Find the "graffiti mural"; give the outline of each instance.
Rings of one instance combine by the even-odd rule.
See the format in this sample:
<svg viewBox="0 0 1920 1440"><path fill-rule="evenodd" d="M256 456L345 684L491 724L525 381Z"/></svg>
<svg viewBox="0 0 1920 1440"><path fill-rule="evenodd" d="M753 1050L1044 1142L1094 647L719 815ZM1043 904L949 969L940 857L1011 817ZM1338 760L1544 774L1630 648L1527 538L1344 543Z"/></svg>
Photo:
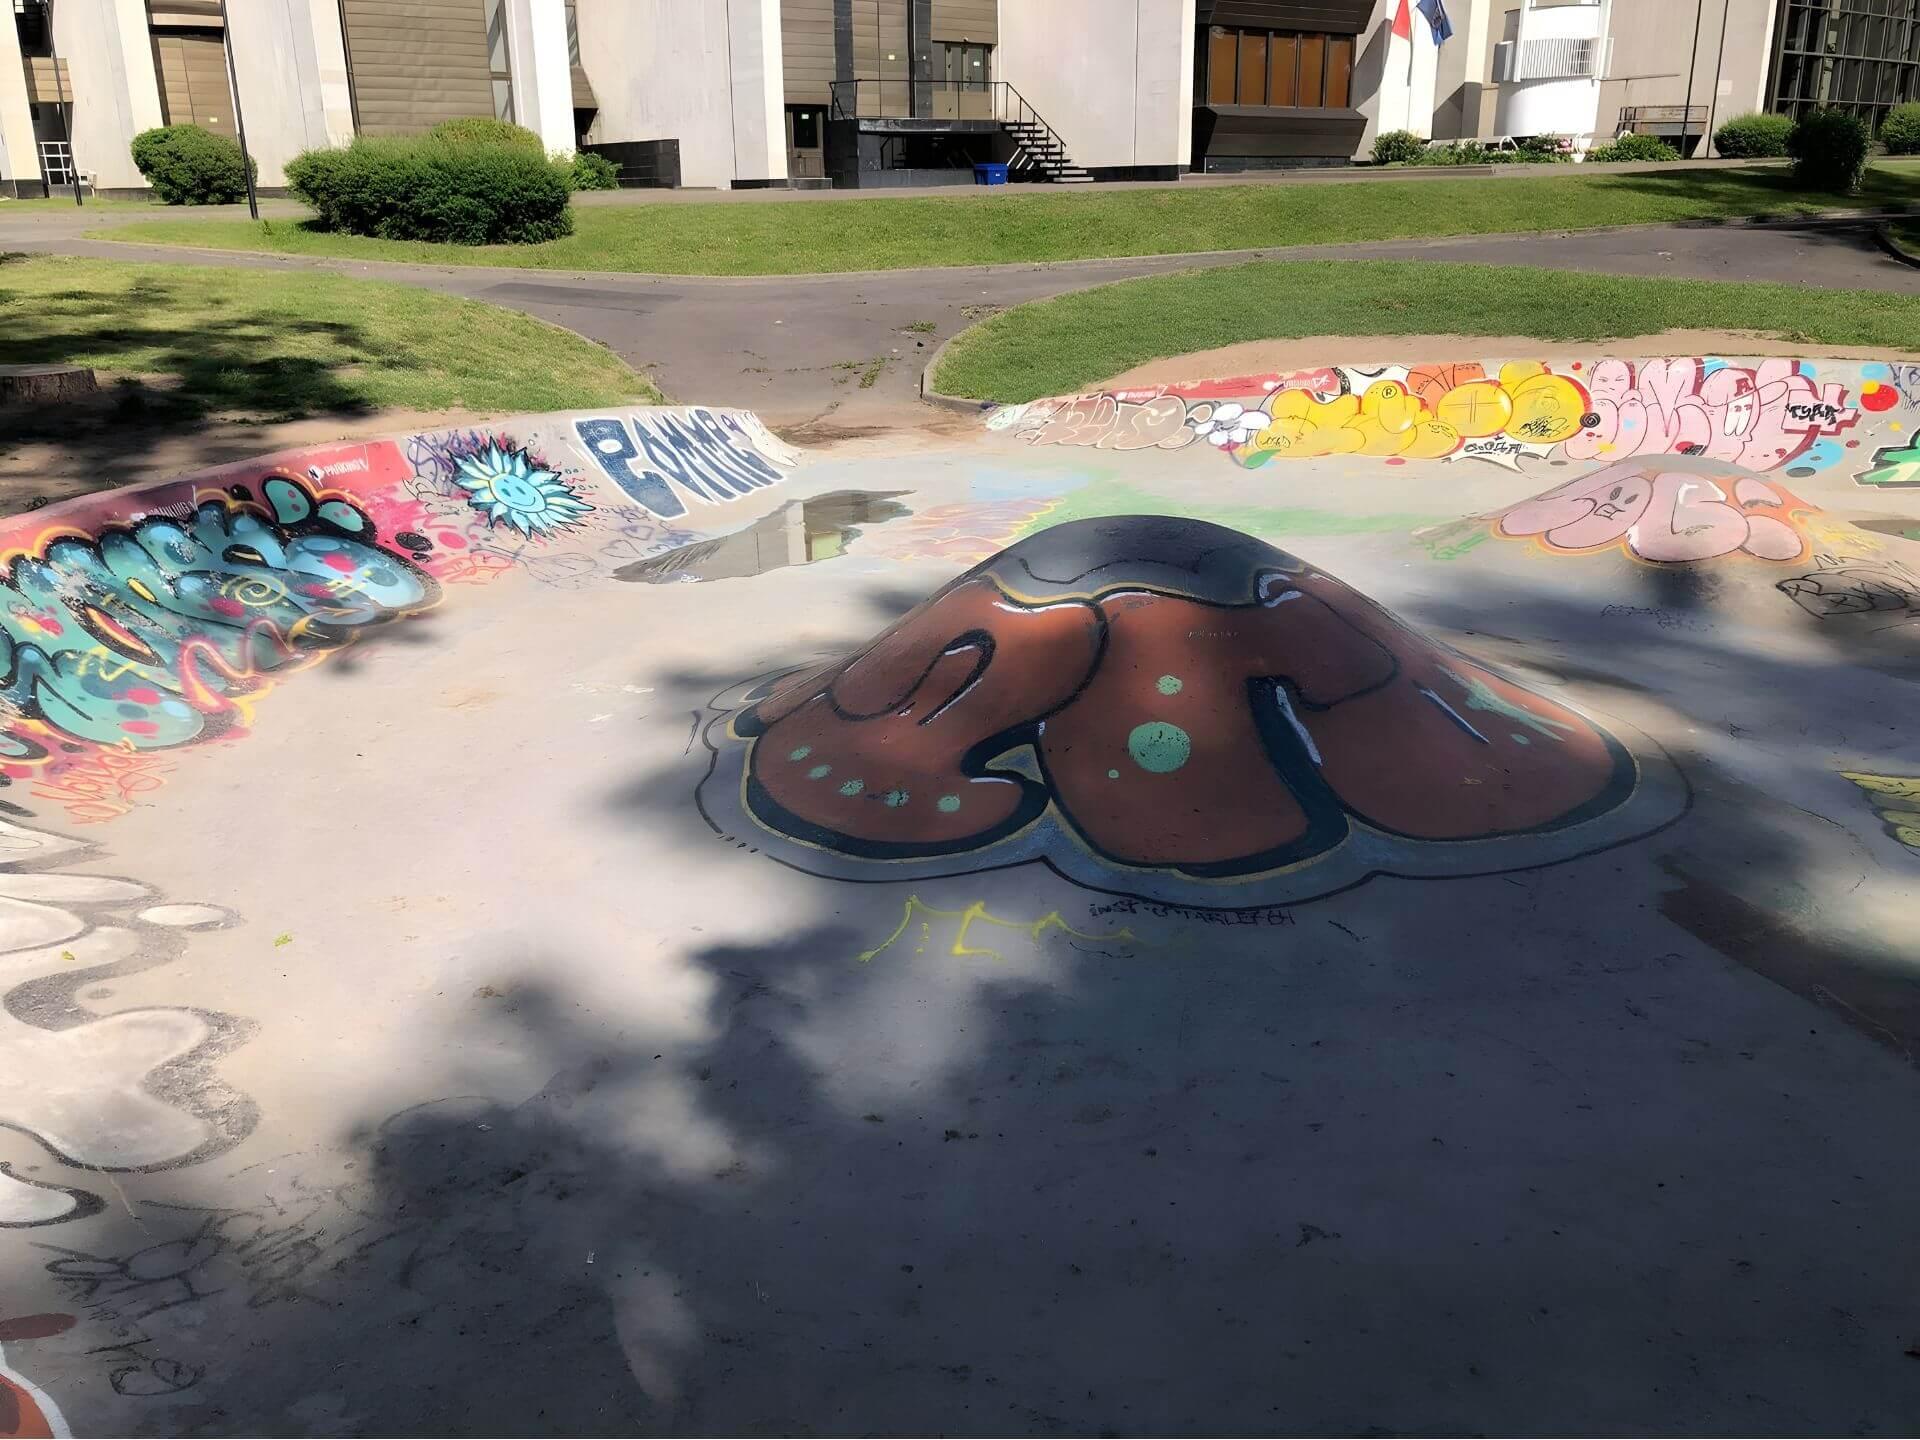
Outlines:
<svg viewBox="0 0 1920 1440"><path fill-rule="evenodd" d="M1617 546L1639 559L1660 562L1690 562L1739 553L1774 562L1791 562L1805 555L1809 542L1797 526L1796 513L1811 508L1787 491L1756 476L1674 457L1656 464L1635 460L1610 465L1500 512L1494 523L1497 534L1514 540L1536 537L1551 550L1563 553L1588 553Z"/></svg>
<svg viewBox="0 0 1920 1440"><path fill-rule="evenodd" d="M880 943L856 956L860 962L871 962L903 940L914 955L924 954L930 946L955 959L978 958L993 962L1003 958L1000 951L990 946L969 944L975 926L1009 933L997 938L1003 945L1010 936L1023 936L1034 946L1053 933L1077 948L1098 947L1100 953L1110 953L1112 947L1131 947L1137 939L1129 929L1095 932L1078 930L1054 911L1027 925L990 914L983 900L961 909L945 909L926 905L917 894L907 899L900 924Z"/></svg>
<svg viewBox="0 0 1920 1440"><path fill-rule="evenodd" d="M407 557L379 545L365 513L348 499L277 474L263 481L259 496L209 495L182 517L154 515L89 536L56 533L13 561L0 581L0 705L38 730L10 727L13 745L40 748L45 737L141 751L170 748L221 733L247 717L247 701L279 673L309 663L365 631L437 604L439 585Z"/></svg>
<svg viewBox="0 0 1920 1440"><path fill-rule="evenodd" d="M1682 792L1657 751L1635 752L1585 716L1420 636L1332 577L1250 537L1202 522L1138 516L1076 522L1040 532L962 576L850 658L753 687L705 732L715 760L700 793L703 812L721 833L762 835L759 845L799 869L846 879L889 880L1041 861L1086 886L1190 905L1244 907L1322 895L1380 872L1441 877L1550 862L1648 832L1677 814Z"/></svg>
<svg viewBox="0 0 1920 1440"><path fill-rule="evenodd" d="M1684 358L1474 362L1367 368L1343 366L1226 381L1056 398L996 409L987 424L1038 445L1086 445L1109 450L1178 449L1204 440L1250 469L1276 461L1364 455L1390 461L1481 459L1512 469L1529 459L1611 463L1644 456L1696 457L1763 473L1788 468L1796 477L1838 464L1859 442L1849 438L1865 412L1873 425L1899 435L1913 404L1887 364L1856 364L1839 380L1799 360ZM1912 441L1880 450L1874 468L1860 472L1861 484L1920 484Z"/></svg>
<svg viewBox="0 0 1920 1440"><path fill-rule="evenodd" d="M756 418L743 412L695 409L680 411L655 409L618 417L583 418L573 423L580 443L605 475L636 503L659 518L676 518L687 514L686 496L704 503L730 502L778 482L783 477L777 466L792 466L799 454L773 438Z"/></svg>
<svg viewBox="0 0 1920 1440"><path fill-rule="evenodd" d="M1887 834L1916 854L1920 856L1920 776L1901 776L1856 772L1842 772L1843 776L1862 791L1878 816L1884 823Z"/></svg>
<svg viewBox="0 0 1920 1440"><path fill-rule="evenodd" d="M0 1319L0 1440L51 1440L72 1434L55 1401L10 1365L5 1345L62 1334L76 1323L71 1314L39 1314Z"/></svg>

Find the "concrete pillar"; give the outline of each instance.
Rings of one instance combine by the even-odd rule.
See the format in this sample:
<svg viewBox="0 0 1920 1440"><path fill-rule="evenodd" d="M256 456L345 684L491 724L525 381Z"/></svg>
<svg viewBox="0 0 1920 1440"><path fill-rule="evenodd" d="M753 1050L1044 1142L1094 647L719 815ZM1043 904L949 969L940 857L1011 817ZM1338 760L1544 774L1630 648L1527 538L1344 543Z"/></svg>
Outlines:
<svg viewBox="0 0 1920 1440"><path fill-rule="evenodd" d="M354 133L336 0L248 0L229 4L228 45L238 83L238 99L262 187L283 186L285 164L304 150L347 143Z"/></svg>
<svg viewBox="0 0 1920 1440"><path fill-rule="evenodd" d="M550 154L570 154L575 150L570 59L568 52L564 0L507 0L508 34L515 117L520 124L538 133Z"/></svg>
<svg viewBox="0 0 1920 1440"><path fill-rule="evenodd" d="M779 0L726 0L728 21L729 81L733 124L734 184L783 183L787 180L784 97L784 57Z"/></svg>
<svg viewBox="0 0 1920 1440"><path fill-rule="evenodd" d="M0 33L0 178L4 179L7 192L19 199L38 195L44 190L17 31L10 15L0 11Z"/></svg>
<svg viewBox="0 0 1920 1440"><path fill-rule="evenodd" d="M144 0L62 0L52 7L55 46L71 77L74 155L78 168L102 189L145 188L146 181L132 162L129 146L134 135L164 123Z"/></svg>

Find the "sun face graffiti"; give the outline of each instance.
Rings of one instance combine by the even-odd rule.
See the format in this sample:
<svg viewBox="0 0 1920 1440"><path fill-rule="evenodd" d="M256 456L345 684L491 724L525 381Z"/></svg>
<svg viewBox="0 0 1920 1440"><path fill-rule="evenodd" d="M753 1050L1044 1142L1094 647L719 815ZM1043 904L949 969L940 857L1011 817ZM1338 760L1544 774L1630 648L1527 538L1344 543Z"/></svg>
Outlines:
<svg viewBox="0 0 1920 1440"><path fill-rule="evenodd" d="M467 492L475 509L486 515L490 524L512 526L526 536L542 535L566 528L594 509L570 490L558 473L533 461L527 452L491 442L483 449L458 459L455 481Z"/></svg>
<svg viewBox="0 0 1920 1440"><path fill-rule="evenodd" d="M208 493L185 516L151 515L130 525L105 525L96 537L62 534L14 560L0 583L0 701L17 720L31 720L62 739L139 751L166 749L216 734L242 717L245 698L265 688L274 674L300 667L369 629L431 607L441 596L436 581L407 557L381 547L364 512L352 502L285 475L270 475L257 486L261 499ZM41 744L14 724L8 727L15 747Z"/></svg>
<svg viewBox="0 0 1920 1440"><path fill-rule="evenodd" d="M775 857L809 872L868 881L956 873L1039 860L1089 887L1188 904L1241 907L1322 895L1380 871L1414 875L1468 874L1562 859L1658 826L1677 811L1678 783L1657 755L1638 757L1583 715L1417 635L1340 582L1247 536L1200 522L1131 517L1064 524L1020 543L960 578L851 658L760 686L707 731L716 762L701 790L702 808L716 828L752 826Z"/></svg>
<svg viewBox="0 0 1920 1440"><path fill-rule="evenodd" d="M1657 462L1629 461L1606 467L1502 511L1494 522L1496 534L1511 539L1537 538L1551 550L1562 553L1586 553L1617 547L1643 560L1669 563L1698 561L1739 553L1778 563L1801 559L1809 547L1795 517L1811 507L1772 483L1723 465L1704 465L1675 457Z"/></svg>

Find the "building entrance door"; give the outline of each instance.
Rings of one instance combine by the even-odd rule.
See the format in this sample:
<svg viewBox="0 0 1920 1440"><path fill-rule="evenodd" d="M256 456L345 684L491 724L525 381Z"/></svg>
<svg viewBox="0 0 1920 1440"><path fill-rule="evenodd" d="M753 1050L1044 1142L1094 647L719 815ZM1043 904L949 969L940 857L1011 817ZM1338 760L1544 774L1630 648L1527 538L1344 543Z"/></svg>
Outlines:
<svg viewBox="0 0 1920 1440"><path fill-rule="evenodd" d="M787 106L786 111L788 174L790 178L820 178L825 176L823 139L824 123L824 106Z"/></svg>

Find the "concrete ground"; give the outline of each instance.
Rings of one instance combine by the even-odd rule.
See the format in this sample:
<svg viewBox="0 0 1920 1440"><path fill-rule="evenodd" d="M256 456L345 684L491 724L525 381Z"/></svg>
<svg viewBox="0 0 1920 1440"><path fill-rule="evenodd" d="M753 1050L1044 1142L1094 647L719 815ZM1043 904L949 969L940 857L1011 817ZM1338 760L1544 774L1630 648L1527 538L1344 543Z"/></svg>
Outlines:
<svg viewBox="0 0 1920 1440"><path fill-rule="evenodd" d="M1913 710L1920 492L1855 479L1919 417L1907 371L1828 363L1804 401L1778 388L1705 444L1758 465L1737 510L1713 500L1669 536L1702 558L1659 563L1646 525L1602 545L1508 538L1486 518L1591 469L1550 445L1498 464L1335 456L1242 468L1206 442L1130 449L1147 421L1035 409L955 432L858 438L809 454L754 440L768 485L664 519L632 503L564 418L304 453L282 465L278 508L327 483L373 526L384 555L324 589L333 626L377 593L411 613L254 698L222 737L155 751L133 737L9 772L0 1097L2 1364L79 1434L1906 1433L1920 1403L1915 1228L1920 849L1898 837L1902 800L1847 776L1920 777ZM907 880L822 878L840 864L735 811L724 777L743 683L859 646L981 557L1073 519L1139 512L1188 514L1276 542L1528 689L1520 710L1478 691L1461 721L1543 736L1590 716L1634 756L1634 797L1575 835L1448 852L1327 894L1312 866L1198 908L1148 873L1090 883L1081 861L921 865ZM299 544L351 533L309 518L243 537L201 520L217 594L271 607ZM493 443L546 460L566 529L514 532L450 478ZM21 594L8 636L56 654L84 597L73 589ZM201 483L202 517L274 497L255 465ZM1833 431L1801 462L1742 447L1804 422ZM142 543L158 557L176 503L167 488L140 497ZM94 533L113 510L64 508L34 534ZM1171 399L1178 429L1231 423L1214 401ZM1705 459L1652 459L1702 504ZM1202 694L1210 651L1189 635L1185 687ZM431 575L442 599L408 598L398 573Z"/></svg>

